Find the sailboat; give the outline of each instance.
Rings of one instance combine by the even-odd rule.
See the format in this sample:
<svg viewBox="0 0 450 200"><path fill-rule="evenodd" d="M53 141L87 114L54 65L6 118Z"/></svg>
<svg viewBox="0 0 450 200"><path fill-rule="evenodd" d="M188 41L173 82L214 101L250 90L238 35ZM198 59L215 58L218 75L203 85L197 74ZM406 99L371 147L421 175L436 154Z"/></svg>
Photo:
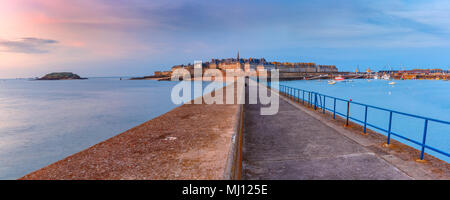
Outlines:
<svg viewBox="0 0 450 200"><path fill-rule="evenodd" d="M397 83L393 81L393 80L389 82L389 85L395 85ZM391 77L389 76L388 80L391 80Z"/></svg>

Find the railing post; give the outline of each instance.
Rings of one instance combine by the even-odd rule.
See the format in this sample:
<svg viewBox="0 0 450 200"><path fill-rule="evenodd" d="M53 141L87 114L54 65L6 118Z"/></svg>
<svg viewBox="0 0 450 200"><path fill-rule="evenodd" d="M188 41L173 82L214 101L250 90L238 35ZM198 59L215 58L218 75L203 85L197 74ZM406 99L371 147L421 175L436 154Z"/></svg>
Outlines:
<svg viewBox="0 0 450 200"><path fill-rule="evenodd" d="M317 96L318 102L317 106L318 104L318 108L322 108L322 104L323 106L322 101L322 96L321 98L322 95L318 93Z"/></svg>
<svg viewBox="0 0 450 200"><path fill-rule="evenodd" d="M294 101L295 95L294 91L295 92L294 88L293 87L291 90L292 101L293 99Z"/></svg>
<svg viewBox="0 0 450 200"><path fill-rule="evenodd" d="M294 102L298 101L297 100L297 90L298 89L294 88Z"/></svg>
<svg viewBox="0 0 450 200"><path fill-rule="evenodd" d="M309 106L309 92L307 90L306 92L308 95L308 99L306 101L306 105Z"/></svg>
<svg viewBox="0 0 450 200"><path fill-rule="evenodd" d="M334 98L334 102L333 111L333 119L335 119L336 111L336 98Z"/></svg>
<svg viewBox="0 0 450 200"><path fill-rule="evenodd" d="M325 114L325 110L326 106L325 101L326 103L326 97L324 94L324 100L322 110L323 108L323 114Z"/></svg>
<svg viewBox="0 0 450 200"><path fill-rule="evenodd" d="M347 101L347 109L346 122L346 126L349 126L349 111L350 101Z"/></svg>
<svg viewBox="0 0 450 200"><path fill-rule="evenodd" d="M292 100L294 100L295 94L294 96L295 92L294 94L294 88L292 88L291 91Z"/></svg>
<svg viewBox="0 0 450 200"><path fill-rule="evenodd" d="M426 137L427 133L428 123L428 119L425 120L424 129L423 140L422 144L422 148L421 153L420 160L423 160L425 148Z"/></svg>
<svg viewBox="0 0 450 200"><path fill-rule="evenodd" d="M311 107L311 93L309 90L308 95L308 106Z"/></svg>
<svg viewBox="0 0 450 200"><path fill-rule="evenodd" d="M390 143L391 130L392 124L392 111L390 111L389 123L388 132L387 145L391 144Z"/></svg>
<svg viewBox="0 0 450 200"><path fill-rule="evenodd" d="M286 98L287 96L289 100L290 97L289 92L290 89L288 85L287 88L287 93Z"/></svg>
<svg viewBox="0 0 450 200"><path fill-rule="evenodd" d="M294 90L295 89L291 88L291 99L292 101L294 97L293 93L294 95Z"/></svg>
<svg viewBox="0 0 450 200"><path fill-rule="evenodd" d="M318 101L317 97L317 93L314 93L314 109L317 110L317 99Z"/></svg>
<svg viewBox="0 0 450 200"><path fill-rule="evenodd" d="M306 105L309 106L309 92L307 90L306 92L308 96L308 99L304 99L306 100Z"/></svg>
<svg viewBox="0 0 450 200"><path fill-rule="evenodd" d="M289 99L292 99L292 89L293 88L289 87Z"/></svg>
<svg viewBox="0 0 450 200"><path fill-rule="evenodd" d="M292 98L291 98L294 102L295 96L295 90L296 89L292 88L291 93Z"/></svg>
<svg viewBox="0 0 450 200"><path fill-rule="evenodd" d="M292 98L291 91L292 93L292 89L290 86L288 89L288 99L291 99Z"/></svg>
<svg viewBox="0 0 450 200"><path fill-rule="evenodd" d="M289 97L289 86L287 86L286 89L286 97L290 98Z"/></svg>
<svg viewBox="0 0 450 200"><path fill-rule="evenodd" d="M293 95L292 94L293 89L290 87L289 90L289 99L293 100L292 99Z"/></svg>
<svg viewBox="0 0 450 200"><path fill-rule="evenodd" d="M293 87L291 93L292 98L293 102L295 98L295 90Z"/></svg>
<svg viewBox="0 0 450 200"><path fill-rule="evenodd" d="M364 134L366 134L367 120L367 118L368 106L365 106L365 112L364 127Z"/></svg>
<svg viewBox="0 0 450 200"><path fill-rule="evenodd" d="M303 106L305 102L305 92L306 91L302 90L303 96L302 101L303 99Z"/></svg>

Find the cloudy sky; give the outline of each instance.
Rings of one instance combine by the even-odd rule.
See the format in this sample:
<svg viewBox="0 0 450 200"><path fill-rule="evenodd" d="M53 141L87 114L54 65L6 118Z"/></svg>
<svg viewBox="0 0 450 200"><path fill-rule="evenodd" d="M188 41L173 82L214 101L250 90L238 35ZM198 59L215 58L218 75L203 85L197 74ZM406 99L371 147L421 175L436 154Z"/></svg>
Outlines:
<svg viewBox="0 0 450 200"><path fill-rule="evenodd" d="M84 76L106 76L147 75L156 70L169 69L172 65L192 62L196 60L208 60L214 57L234 57L238 48L242 57L264 57L268 60L302 62L315 62L319 64L336 64L340 70L354 70L358 65L361 70L370 67L378 70L391 68L441 68L448 69L450 65L450 1L390 0L367 1L363 0L268 1L260 0L127 0L0 0L0 78L35 77L54 71L71 71Z"/></svg>

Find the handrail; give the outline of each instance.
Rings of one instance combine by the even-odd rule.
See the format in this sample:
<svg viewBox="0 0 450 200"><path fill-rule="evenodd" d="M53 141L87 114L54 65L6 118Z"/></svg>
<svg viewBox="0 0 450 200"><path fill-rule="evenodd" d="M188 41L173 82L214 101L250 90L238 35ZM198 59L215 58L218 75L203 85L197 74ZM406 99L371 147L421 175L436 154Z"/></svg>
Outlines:
<svg viewBox="0 0 450 200"><path fill-rule="evenodd" d="M392 135L408 141L420 146L421 146L421 151L420 160L423 160L424 156L425 149L428 149L448 157L450 157L450 153L444 151L432 146L426 145L426 139L428 127L430 121L439 123L444 124L450 125L450 122L432 118L411 114L388 109L352 101L323 94L317 92L300 89L284 85L279 85L279 92L298 102L299 103L306 104L310 107L313 107L316 111L318 107L324 111L322 112L328 111L333 114L333 118L335 119L336 114L342 116L359 123L364 124L364 134L368 126L387 133L387 143L389 146L391 135ZM420 119L424 119L424 128L423 137L421 142L404 136L399 134L392 131L392 116L394 113L397 114ZM367 109L370 108L385 111L389 113L389 124L387 129L379 127L373 124L367 123ZM336 111L336 102L339 101L348 102L348 107L351 103L365 107L364 120L357 119L352 117L348 113L349 107L347 109L347 114L341 113ZM325 102L325 98L329 98L333 99L334 104L332 109L326 107ZM271 89L271 83L267 81L267 86Z"/></svg>

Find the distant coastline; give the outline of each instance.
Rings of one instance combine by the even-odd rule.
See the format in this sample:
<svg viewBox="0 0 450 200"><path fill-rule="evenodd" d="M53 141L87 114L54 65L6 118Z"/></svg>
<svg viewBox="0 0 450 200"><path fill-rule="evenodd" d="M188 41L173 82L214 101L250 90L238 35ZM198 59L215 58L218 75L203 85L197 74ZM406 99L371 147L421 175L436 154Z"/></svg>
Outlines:
<svg viewBox="0 0 450 200"><path fill-rule="evenodd" d="M137 77L133 77L128 80L157 80L159 81L164 80L168 81L166 80L170 80L170 77L166 76L162 76L152 75L154 76L149 76Z"/></svg>

